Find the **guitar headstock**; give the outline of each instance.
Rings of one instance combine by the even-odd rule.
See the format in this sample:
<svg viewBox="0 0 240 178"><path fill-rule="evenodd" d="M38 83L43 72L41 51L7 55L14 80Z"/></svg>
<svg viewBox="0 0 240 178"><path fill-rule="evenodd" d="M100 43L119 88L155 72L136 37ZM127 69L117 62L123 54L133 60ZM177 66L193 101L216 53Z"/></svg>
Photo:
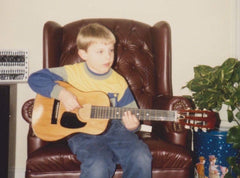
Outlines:
<svg viewBox="0 0 240 178"><path fill-rule="evenodd" d="M210 129L215 129L217 121L216 113L211 111L199 110L179 110L178 113L178 120L179 124L183 125L187 128L199 128L203 130Z"/></svg>

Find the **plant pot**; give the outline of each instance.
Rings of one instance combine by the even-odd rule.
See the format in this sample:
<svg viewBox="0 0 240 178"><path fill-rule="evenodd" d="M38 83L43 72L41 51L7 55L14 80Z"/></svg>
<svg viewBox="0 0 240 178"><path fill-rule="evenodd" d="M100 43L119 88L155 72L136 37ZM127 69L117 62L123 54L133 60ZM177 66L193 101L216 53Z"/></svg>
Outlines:
<svg viewBox="0 0 240 178"><path fill-rule="evenodd" d="M227 143L226 140L227 130L225 129L223 130L215 130L204 132L200 131L196 132L194 132L194 159L196 178L200 178L201 174L209 178L217 178L224 177L224 176L229 170L229 165L227 161L228 156L233 156L237 155L238 151L232 148L232 145Z"/></svg>

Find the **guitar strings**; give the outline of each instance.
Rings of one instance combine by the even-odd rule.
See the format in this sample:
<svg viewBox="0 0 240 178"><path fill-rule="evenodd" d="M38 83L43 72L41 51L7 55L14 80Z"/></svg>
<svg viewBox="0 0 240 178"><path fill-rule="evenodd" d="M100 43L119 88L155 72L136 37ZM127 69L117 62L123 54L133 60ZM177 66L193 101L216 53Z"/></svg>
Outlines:
<svg viewBox="0 0 240 178"><path fill-rule="evenodd" d="M98 106L92 106L91 109L91 118L95 118L104 119L108 118L115 119L121 119L123 115L124 112L129 111L136 115L137 118L141 120L161 120L165 121L166 120L171 121L175 121L176 119L176 111L155 110L150 109L124 108L116 107Z"/></svg>

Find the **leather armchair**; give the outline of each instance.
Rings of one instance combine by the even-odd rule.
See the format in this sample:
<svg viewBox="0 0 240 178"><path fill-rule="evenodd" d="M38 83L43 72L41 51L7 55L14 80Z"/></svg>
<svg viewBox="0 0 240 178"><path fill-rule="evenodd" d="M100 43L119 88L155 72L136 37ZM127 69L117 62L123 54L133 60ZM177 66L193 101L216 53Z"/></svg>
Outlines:
<svg viewBox="0 0 240 178"><path fill-rule="evenodd" d="M51 21L45 23L43 30L43 68L55 67L82 61L77 54L77 49L75 41L77 33L82 26L93 22L97 22L106 26L114 33L117 39L115 61L113 68L125 77L133 93L140 108L157 109L172 110L185 109L191 107L191 102L180 96L173 96L172 92L171 65L171 32L169 24L163 21L159 22L152 26L136 21L125 19L83 19L62 26L55 22ZM190 147L191 143L191 132L187 130L175 123L169 122L155 122L143 122L146 124L151 125L153 129L151 133L143 132L138 132L139 135L149 147L153 156L152 167L152 178L176 178L185 178L193 176L193 166ZM29 123L28 144L28 156L26 162L26 177L29 178L77 178L80 174L80 163L71 152L64 139L59 141L47 142L40 139L34 135L31 125L32 107L33 109L34 99L30 99L23 104L22 111L22 117ZM117 166L117 169L114 178L122 178L122 173L121 167Z"/></svg>

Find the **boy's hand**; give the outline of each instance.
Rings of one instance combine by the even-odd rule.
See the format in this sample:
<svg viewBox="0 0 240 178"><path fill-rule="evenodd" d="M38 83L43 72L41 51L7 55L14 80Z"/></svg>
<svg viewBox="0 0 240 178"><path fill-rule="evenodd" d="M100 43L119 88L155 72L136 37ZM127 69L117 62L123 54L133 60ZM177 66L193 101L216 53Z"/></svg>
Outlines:
<svg viewBox="0 0 240 178"><path fill-rule="evenodd" d="M139 126L140 125L140 121L137 119L135 115L131 114L131 112L129 111L125 112L124 113L122 119L124 126L130 131L136 130Z"/></svg>
<svg viewBox="0 0 240 178"><path fill-rule="evenodd" d="M59 95L59 97L58 97L61 102L62 102L64 106L67 111L72 111L76 109L81 107L78 102L77 99L77 97L73 94L67 90L63 88L60 92Z"/></svg>

